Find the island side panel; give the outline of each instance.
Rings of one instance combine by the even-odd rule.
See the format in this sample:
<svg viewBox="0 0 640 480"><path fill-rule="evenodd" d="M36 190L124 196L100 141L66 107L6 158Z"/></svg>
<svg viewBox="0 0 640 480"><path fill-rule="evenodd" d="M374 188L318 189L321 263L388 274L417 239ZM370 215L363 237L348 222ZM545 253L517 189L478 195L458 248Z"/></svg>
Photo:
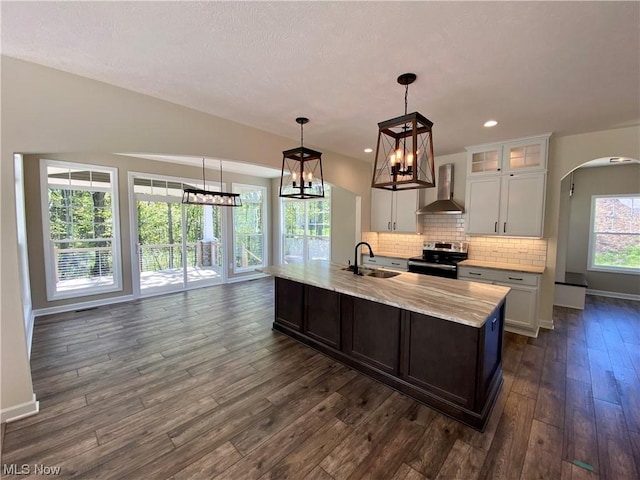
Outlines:
<svg viewBox="0 0 640 480"><path fill-rule="evenodd" d="M481 331L480 340L480 346L478 364L478 377L480 380L478 383L476 397L480 405L483 405L491 394L495 389L495 384L502 381L502 364L505 314L505 305L503 301L490 316Z"/></svg>
<svg viewBox="0 0 640 480"><path fill-rule="evenodd" d="M351 309L343 309L343 313L347 316L344 320L350 330L349 341L345 343L345 353L382 371L396 375L399 373L400 328L401 310L397 308L358 298L350 298Z"/></svg>
<svg viewBox="0 0 640 480"><path fill-rule="evenodd" d="M298 331L302 331L303 323L303 315L304 285L300 283L281 278L275 278L275 313L276 321L290 328Z"/></svg>
<svg viewBox="0 0 640 480"><path fill-rule="evenodd" d="M408 381L440 397L467 408L475 410L476 373L478 352L479 329L437 318L412 312L408 312L404 333L404 360L405 370L403 377Z"/></svg>
<svg viewBox="0 0 640 480"><path fill-rule="evenodd" d="M305 285L305 301L304 306L305 318L303 332L307 334L308 336L337 349L341 349L341 323L340 300L340 294L335 292L313 286Z"/></svg>

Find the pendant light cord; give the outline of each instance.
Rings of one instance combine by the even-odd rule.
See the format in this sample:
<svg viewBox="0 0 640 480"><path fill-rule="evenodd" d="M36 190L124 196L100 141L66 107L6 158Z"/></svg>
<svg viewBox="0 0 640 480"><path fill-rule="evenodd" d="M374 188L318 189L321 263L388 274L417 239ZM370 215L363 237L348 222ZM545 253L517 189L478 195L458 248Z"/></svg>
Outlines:
<svg viewBox="0 0 640 480"><path fill-rule="evenodd" d="M221 159L219 159L220 171L220 191L222 191L222 173L222 166Z"/></svg>
<svg viewBox="0 0 640 480"><path fill-rule="evenodd" d="M301 148L303 148L303 123L300 123L301 133Z"/></svg>
<svg viewBox="0 0 640 480"><path fill-rule="evenodd" d="M203 190L206 190L205 170L205 160L204 157L202 162L203 176Z"/></svg>
<svg viewBox="0 0 640 480"><path fill-rule="evenodd" d="M409 84L405 85L405 99L404 97L405 103L405 115L407 115L408 109L407 111L408 105L408 94Z"/></svg>

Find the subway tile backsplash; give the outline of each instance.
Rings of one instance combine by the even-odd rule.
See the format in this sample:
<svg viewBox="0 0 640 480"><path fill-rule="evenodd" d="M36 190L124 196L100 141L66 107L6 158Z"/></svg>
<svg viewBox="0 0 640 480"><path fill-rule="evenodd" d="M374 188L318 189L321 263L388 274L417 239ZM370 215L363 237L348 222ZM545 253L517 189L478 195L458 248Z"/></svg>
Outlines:
<svg viewBox="0 0 640 480"><path fill-rule="evenodd" d="M423 219L424 223L424 231L423 235L413 234L399 234L368 232L364 232L362 236L363 240L371 244L373 249L387 253L393 253L415 255L420 255L423 241L428 240L459 241L469 241L469 258L477 260L542 266L546 266L547 244L547 239L534 239L520 238L467 236L464 232L464 215L424 215Z"/></svg>

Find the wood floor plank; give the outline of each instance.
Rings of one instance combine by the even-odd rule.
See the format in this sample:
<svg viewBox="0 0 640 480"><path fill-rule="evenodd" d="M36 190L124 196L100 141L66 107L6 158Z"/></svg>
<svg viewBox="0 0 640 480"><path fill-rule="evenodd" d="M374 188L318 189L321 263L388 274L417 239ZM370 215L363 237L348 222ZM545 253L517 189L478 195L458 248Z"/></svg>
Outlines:
<svg viewBox="0 0 640 480"><path fill-rule="evenodd" d="M512 391L522 395L527 396L533 399L537 399L544 358L544 349L542 348L527 344L524 348L523 355L515 376Z"/></svg>
<svg viewBox="0 0 640 480"><path fill-rule="evenodd" d="M566 364L552 360L545 356L534 416L534 418L550 425L553 425L561 429L564 424L564 414L566 375Z"/></svg>
<svg viewBox="0 0 640 480"><path fill-rule="evenodd" d="M635 465L631 443L628 435L623 411L621 406L597 399L594 399L598 446L598 452L600 468L600 476L606 479L638 478L638 471Z"/></svg>
<svg viewBox="0 0 640 480"><path fill-rule="evenodd" d="M303 478L313 470L326 455L352 431L353 429L338 419L329 420L329 421L310 437L287 455L270 470L263 475L261 479L283 480L290 479Z"/></svg>
<svg viewBox="0 0 640 480"><path fill-rule="evenodd" d="M449 453L437 475L436 480L472 480L477 478L482 467L486 454L487 453L474 447L458 439L453 445Z"/></svg>
<svg viewBox="0 0 640 480"><path fill-rule="evenodd" d="M320 466L335 479L347 479L358 466L385 437L387 433L396 423L401 416L406 414L413 403L410 399L396 392L389 397L362 423L321 461ZM412 419L411 413L407 418Z"/></svg>
<svg viewBox="0 0 640 480"><path fill-rule="evenodd" d="M351 480L360 479L382 479L391 478L403 462L403 456L409 448L413 446L420 439L424 433L424 428L416 423L411 421L407 418L401 417L394 429L389 431L385 438L374 447L371 452L358 466L348 478Z"/></svg>
<svg viewBox="0 0 640 480"><path fill-rule="evenodd" d="M528 445L528 440L535 408L535 401L514 391L511 391L493 441L478 478L489 480L497 480L501 479L510 480L519 478L523 467Z"/></svg>
<svg viewBox="0 0 640 480"><path fill-rule="evenodd" d="M588 349L589 362L592 381L593 398L613 403L620 404L620 400L615 377L610 361L608 352L603 352L598 350Z"/></svg>
<svg viewBox="0 0 640 480"><path fill-rule="evenodd" d="M567 379L567 390L565 412L565 421L563 433L563 460L572 463L576 461L592 466L595 472L599 471L598 447L594 407L591 386L572 379Z"/></svg>
<svg viewBox="0 0 640 480"><path fill-rule="evenodd" d="M454 444L458 439L463 428L461 424L453 420L442 415L438 415L426 429L422 438L418 441L413 450L406 458L406 463L414 469L428 478L435 478L440 470Z"/></svg>
<svg viewBox="0 0 640 480"><path fill-rule="evenodd" d="M406 464L402 464L391 479L392 480L424 480L425 478L423 475L416 471Z"/></svg>
<svg viewBox="0 0 640 480"><path fill-rule="evenodd" d="M335 416L336 410L344 399L339 393L332 393L327 399L274 436L272 441L262 445L254 450L231 467L215 478L232 480L243 479L257 479L270 470L283 458L292 451L301 443L308 439L330 419Z"/></svg>
<svg viewBox="0 0 640 480"><path fill-rule="evenodd" d="M562 448L563 437L561 429L534 419L532 425L522 473L520 477L521 480L546 479L556 479L561 477L562 473L562 460L557 454Z"/></svg>

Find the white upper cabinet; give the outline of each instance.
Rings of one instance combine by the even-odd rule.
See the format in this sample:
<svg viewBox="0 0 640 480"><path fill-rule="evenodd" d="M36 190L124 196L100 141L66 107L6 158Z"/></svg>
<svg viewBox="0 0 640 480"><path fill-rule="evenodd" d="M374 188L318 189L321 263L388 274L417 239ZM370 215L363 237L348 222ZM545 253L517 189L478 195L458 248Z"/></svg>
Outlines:
<svg viewBox="0 0 640 480"><path fill-rule="evenodd" d="M502 167L502 154L503 150L500 144L494 145L486 145L475 147L468 147L468 169L467 176L490 175L500 174Z"/></svg>
<svg viewBox="0 0 640 480"><path fill-rule="evenodd" d="M400 233L416 233L421 231L420 224L421 217L416 215L416 210L420 207L424 197L424 189L416 189L393 191L375 188L371 189L371 230L377 232Z"/></svg>
<svg viewBox="0 0 640 480"><path fill-rule="evenodd" d="M549 134L543 136L533 137L495 144L490 144L471 147L467 147L468 163L467 177L471 177L540 171L545 172L547 167L547 154Z"/></svg>
<svg viewBox="0 0 640 480"><path fill-rule="evenodd" d="M492 235L534 237L543 237L543 223L548 143L549 135L545 135L496 144L468 147L468 169L466 197L465 233L473 235Z"/></svg>
<svg viewBox="0 0 640 480"><path fill-rule="evenodd" d="M548 136L546 136L505 143L502 150L503 166L502 173L519 173L539 171L546 171L547 165L547 158Z"/></svg>

